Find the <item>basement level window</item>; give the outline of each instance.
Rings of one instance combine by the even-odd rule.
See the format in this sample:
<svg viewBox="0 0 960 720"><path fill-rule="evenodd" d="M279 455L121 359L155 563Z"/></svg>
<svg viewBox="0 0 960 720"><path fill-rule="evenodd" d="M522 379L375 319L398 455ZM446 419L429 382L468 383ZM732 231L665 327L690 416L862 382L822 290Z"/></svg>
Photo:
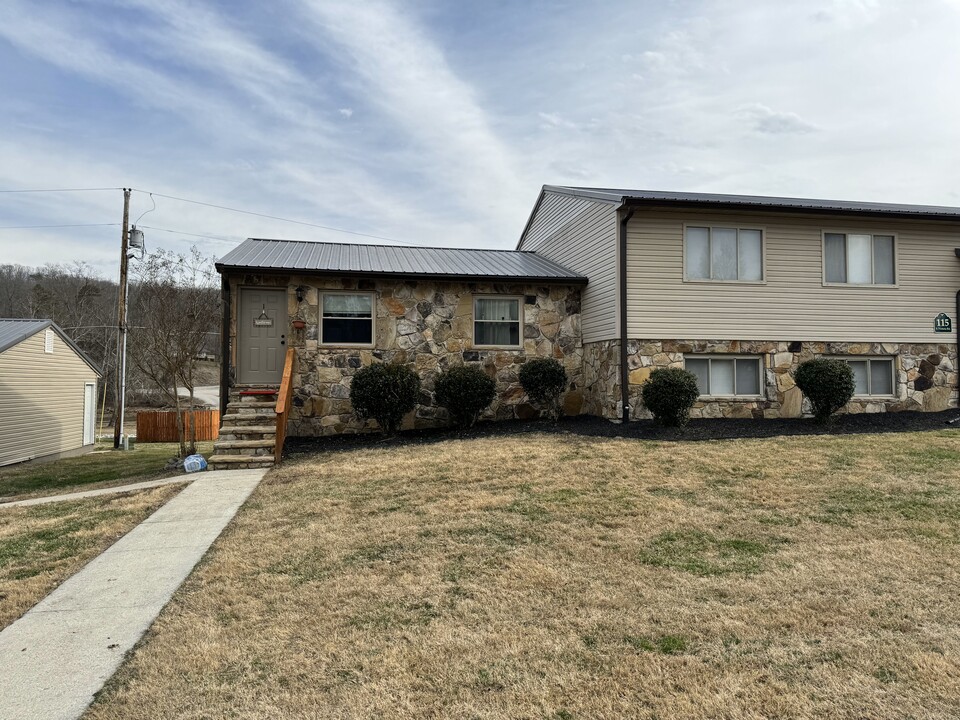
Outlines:
<svg viewBox="0 0 960 720"><path fill-rule="evenodd" d="M894 362L892 357L870 357L854 356L835 358L846 362L853 370L855 386L854 397L894 397Z"/></svg>
<svg viewBox="0 0 960 720"><path fill-rule="evenodd" d="M731 397L754 398L761 396L762 363L760 357L724 356L711 356L698 355L684 357L685 368L696 377L701 396L716 397Z"/></svg>
<svg viewBox="0 0 960 720"><path fill-rule="evenodd" d="M332 292L321 294L321 314L320 343L324 345L345 345L368 346L373 344L373 295L369 293L351 293Z"/></svg>

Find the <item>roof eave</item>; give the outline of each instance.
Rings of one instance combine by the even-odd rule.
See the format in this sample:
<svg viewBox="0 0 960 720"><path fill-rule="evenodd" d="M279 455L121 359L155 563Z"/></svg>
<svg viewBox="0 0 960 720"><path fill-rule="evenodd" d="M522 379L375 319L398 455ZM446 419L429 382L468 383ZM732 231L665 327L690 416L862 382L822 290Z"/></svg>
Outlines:
<svg viewBox="0 0 960 720"><path fill-rule="evenodd" d="M426 280L449 281L515 283L537 284L541 283L583 285L588 284L588 278L584 276L510 276L426 273L408 273L377 271L351 271L278 267L269 267L234 265L225 265L219 262L215 266L219 273L290 274L333 277L382 278L402 280Z"/></svg>
<svg viewBox="0 0 960 720"><path fill-rule="evenodd" d="M801 206L772 203L768 204L721 201L710 201L635 197L625 196L621 207L649 207L653 206L704 209L731 210L749 212L772 212L796 214L836 215L864 217L878 217L913 220L930 220L950 222L960 222L960 214L948 213L930 213L862 208L844 208L817 206Z"/></svg>

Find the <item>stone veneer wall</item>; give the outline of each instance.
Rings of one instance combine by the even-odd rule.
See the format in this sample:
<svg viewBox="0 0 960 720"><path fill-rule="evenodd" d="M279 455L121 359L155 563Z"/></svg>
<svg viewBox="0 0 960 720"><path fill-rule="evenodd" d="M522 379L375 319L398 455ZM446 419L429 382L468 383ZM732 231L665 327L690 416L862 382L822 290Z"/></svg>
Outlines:
<svg viewBox="0 0 960 720"><path fill-rule="evenodd" d="M359 368L378 362L405 362L422 377L422 391L418 407L405 419L403 429L441 426L448 423L446 410L435 405L434 386L437 373L453 365L476 364L497 381L497 397L482 417L486 419L528 419L540 415L529 403L518 380L519 367L528 358L539 356L558 358L567 371L569 386L562 403L566 415L580 414L584 402L580 321L580 286L347 278L303 276L248 275L232 279L234 304L238 302L240 286L285 287L288 291L288 319L301 318L307 323L303 330L289 326L288 337L298 352L293 381L294 396L288 433L297 436L329 435L361 432L375 428L373 421L361 422L354 414L348 398L352 377ZM375 292L375 342L372 348L323 347L319 343L319 300L321 290L353 290ZM524 296L522 312L523 349L477 349L472 346L474 296L490 294ZM296 302L296 286L306 288L303 303ZM231 331L235 346L235 327Z"/></svg>
<svg viewBox="0 0 960 720"><path fill-rule="evenodd" d="M583 344L583 367L584 413L619 421L622 416L621 409L620 368L620 343L617 339Z"/></svg>
<svg viewBox="0 0 960 720"><path fill-rule="evenodd" d="M796 417L809 413L809 407L793 380L792 373L801 362L820 355L893 357L895 369L895 398L856 398L847 405L846 412L854 413L911 410L938 411L957 406L957 346L953 344L914 344L807 342L801 343L798 352L794 343L774 341L654 340L629 340L628 345L629 388L632 419L651 417L640 400L640 388L656 367L683 367L684 354L703 353L761 355L765 369L764 400L698 400L691 413L691 417L752 417L759 418Z"/></svg>

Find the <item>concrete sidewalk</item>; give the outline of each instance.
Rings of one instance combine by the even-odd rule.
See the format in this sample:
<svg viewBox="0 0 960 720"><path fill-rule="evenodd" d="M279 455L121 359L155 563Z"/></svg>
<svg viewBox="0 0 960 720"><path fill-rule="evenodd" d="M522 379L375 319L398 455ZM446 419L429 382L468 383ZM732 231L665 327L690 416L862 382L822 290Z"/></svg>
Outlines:
<svg viewBox="0 0 960 720"><path fill-rule="evenodd" d="M0 633L0 720L65 720L79 717L136 643L263 477L265 469L203 472L187 488Z"/></svg>
<svg viewBox="0 0 960 720"><path fill-rule="evenodd" d="M124 485L50 496L45 496L14 501L0 503L0 511L5 508L31 506L55 502L70 501L113 494L132 492L172 484L189 483L198 477L203 477L203 475L189 474L183 474L174 477L151 481L146 481Z"/></svg>

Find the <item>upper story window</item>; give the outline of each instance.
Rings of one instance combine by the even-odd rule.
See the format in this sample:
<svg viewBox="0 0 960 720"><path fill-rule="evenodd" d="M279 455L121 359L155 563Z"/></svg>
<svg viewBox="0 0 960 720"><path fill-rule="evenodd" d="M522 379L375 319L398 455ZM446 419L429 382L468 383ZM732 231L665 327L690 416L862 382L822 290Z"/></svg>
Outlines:
<svg viewBox="0 0 960 720"><path fill-rule="evenodd" d="M697 378L698 387L702 396L719 397L759 397L762 393L761 383L763 371L760 357L688 355L684 359L685 368Z"/></svg>
<svg viewBox="0 0 960 720"><path fill-rule="evenodd" d="M373 295L369 293L331 293L322 293L320 343L327 345L371 345L373 341Z"/></svg>
<svg viewBox="0 0 960 720"><path fill-rule="evenodd" d="M54 331L48 327L45 332L44 343L44 352L47 354L52 354L54 351Z"/></svg>
<svg viewBox="0 0 960 720"><path fill-rule="evenodd" d="M501 347L519 347L521 342L521 297L484 296L474 298L474 345L480 347L484 346Z"/></svg>
<svg viewBox="0 0 960 720"><path fill-rule="evenodd" d="M895 266L894 235L885 234L824 233L824 279L826 283L858 285L895 285Z"/></svg>
<svg viewBox="0 0 960 720"><path fill-rule="evenodd" d="M763 232L759 229L728 227L705 227L687 226L685 230L685 280L735 281L758 282L763 280Z"/></svg>

